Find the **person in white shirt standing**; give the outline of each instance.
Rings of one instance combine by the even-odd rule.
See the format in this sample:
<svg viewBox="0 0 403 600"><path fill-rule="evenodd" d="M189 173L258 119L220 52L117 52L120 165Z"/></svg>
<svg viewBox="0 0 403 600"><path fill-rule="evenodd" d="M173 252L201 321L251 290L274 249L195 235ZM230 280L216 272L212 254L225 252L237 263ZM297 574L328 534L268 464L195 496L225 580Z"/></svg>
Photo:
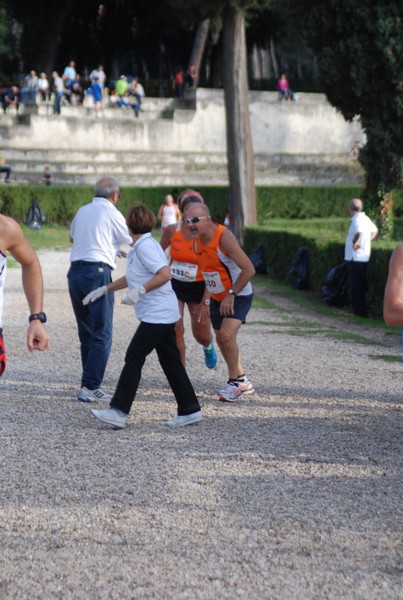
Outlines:
<svg viewBox="0 0 403 600"><path fill-rule="evenodd" d="M150 233L156 224L156 217L149 208L144 205L133 205L127 216L127 224L134 244L128 255L126 274L112 283L90 292L82 302L89 306L96 306L108 293L128 287L130 289L122 297L122 304L134 305L136 316L140 323L126 351L124 366L119 379L115 393L108 409L92 409L93 416L121 430L125 427L140 382L142 370L146 358L154 349L177 402L177 416L166 423L170 426L181 426L193 424L202 420L200 405L186 371L182 363L176 341L175 324L179 318L179 311L177 299L170 282L171 274L163 249Z"/></svg>
<svg viewBox="0 0 403 600"><path fill-rule="evenodd" d="M100 388L103 379L112 344L112 334L114 299L114 293L107 293L99 302L85 306L82 301L92 290L110 283L112 270L116 268L116 257L127 254L120 250L120 244L124 243L128 244L132 243L124 217L116 207L120 196L118 181L112 177L104 177L96 183L92 202L81 207L75 215L70 228L70 238L73 245L71 253L71 265L67 275L69 292L77 324L80 343L82 367L81 388L76 398L84 402L109 401L112 396Z"/></svg>
<svg viewBox="0 0 403 600"><path fill-rule="evenodd" d="M345 260L348 264L351 287L352 308L355 315L367 318L369 305L368 296L367 268L371 252L371 243L376 237L378 233L378 228L363 211L363 204L361 199L355 198L350 201L348 209L351 216L351 223L347 236L345 246Z"/></svg>

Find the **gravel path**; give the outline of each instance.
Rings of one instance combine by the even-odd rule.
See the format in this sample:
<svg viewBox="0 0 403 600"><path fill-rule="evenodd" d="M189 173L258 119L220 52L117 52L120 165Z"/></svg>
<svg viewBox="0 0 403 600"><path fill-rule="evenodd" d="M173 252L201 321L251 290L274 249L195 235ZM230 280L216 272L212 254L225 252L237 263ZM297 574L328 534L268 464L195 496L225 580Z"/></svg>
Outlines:
<svg viewBox="0 0 403 600"><path fill-rule="evenodd" d="M91 416L90 407L75 400L80 374L78 338L66 286L69 252L40 252L46 287L45 301L53 347L47 352L29 354L25 348L27 309L18 269L9 269L5 309L5 334L9 364L1 381L0 558L0 598L5 599L285 599L401 599L401 556L402 508L399 480L400 405L402 397L402 362L386 360L400 353L399 336L373 330L317 315L267 291L263 293L277 308L253 308L239 336L243 357L257 392L233 405L218 403L215 391L227 378L222 358L214 371L204 368L202 353L187 329L188 371L203 406L204 422L175 430L163 423L176 414L175 404L154 354L146 362L139 391L126 430L115 432ZM106 387L112 390L120 373L124 352L136 325L130 308L120 305L117 297L113 347L106 375ZM360 343L339 333L360 333Z"/></svg>

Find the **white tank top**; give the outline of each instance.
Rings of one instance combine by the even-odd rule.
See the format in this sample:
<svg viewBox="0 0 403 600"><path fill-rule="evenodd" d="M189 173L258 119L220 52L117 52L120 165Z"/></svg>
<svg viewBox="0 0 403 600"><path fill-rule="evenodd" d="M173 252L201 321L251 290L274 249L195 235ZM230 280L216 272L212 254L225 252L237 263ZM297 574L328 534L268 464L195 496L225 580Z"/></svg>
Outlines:
<svg viewBox="0 0 403 600"><path fill-rule="evenodd" d="M3 302L4 288L5 284L7 265L7 259L5 255L0 251L0 328L2 328L3 324L2 324Z"/></svg>
<svg viewBox="0 0 403 600"><path fill-rule="evenodd" d="M176 208L174 205L170 206L166 204L163 208L162 216L161 227L165 228L172 224L174 224L177 222L176 215Z"/></svg>

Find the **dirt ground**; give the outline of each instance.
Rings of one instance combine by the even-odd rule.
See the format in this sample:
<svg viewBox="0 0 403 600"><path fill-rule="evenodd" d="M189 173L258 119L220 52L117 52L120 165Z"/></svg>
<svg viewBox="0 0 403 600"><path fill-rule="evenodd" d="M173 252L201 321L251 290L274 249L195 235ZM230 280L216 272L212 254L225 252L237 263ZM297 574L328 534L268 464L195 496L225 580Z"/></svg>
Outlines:
<svg viewBox="0 0 403 600"><path fill-rule="evenodd" d="M45 353L29 353L24 345L28 312L18 269L9 269L4 308L4 329L9 365L0 382L1 430L0 507L0 597L6 599L243 599L247 600L402 599L401 412L403 363L398 359L401 349L399 330L377 330L319 314L258 286L256 293L271 304L256 304L238 338L246 370L257 391L234 404L219 403L217 392L227 375L222 357L213 371L205 369L202 351L186 329L188 372L201 401L204 420L198 424L174 430L164 423L176 413L173 397L154 354L147 359L140 388L126 430L115 431L93 418L89 406L75 400L80 382L79 344L65 279L70 257L67 252L44 251L39 253L45 277L45 304L53 346ZM116 296L113 346L104 385L112 391L119 375L126 347L137 325L131 308L120 304Z"/></svg>

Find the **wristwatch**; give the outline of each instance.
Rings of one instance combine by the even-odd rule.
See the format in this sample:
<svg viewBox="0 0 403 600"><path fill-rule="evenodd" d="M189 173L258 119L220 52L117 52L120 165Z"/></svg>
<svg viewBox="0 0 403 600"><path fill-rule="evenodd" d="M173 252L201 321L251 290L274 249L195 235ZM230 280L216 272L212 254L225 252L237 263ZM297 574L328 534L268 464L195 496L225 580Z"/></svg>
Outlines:
<svg viewBox="0 0 403 600"><path fill-rule="evenodd" d="M237 295L232 288L228 290L228 294L231 295L233 295L235 298Z"/></svg>
<svg viewBox="0 0 403 600"><path fill-rule="evenodd" d="M210 299L207 298L207 299L202 300L202 304L206 305L207 306L211 305L210 304Z"/></svg>
<svg viewBox="0 0 403 600"><path fill-rule="evenodd" d="M29 317L29 321L30 323L35 320L39 320L41 323L45 323L47 322L47 318L45 313L43 312L38 312L40 313L35 313L30 315Z"/></svg>

